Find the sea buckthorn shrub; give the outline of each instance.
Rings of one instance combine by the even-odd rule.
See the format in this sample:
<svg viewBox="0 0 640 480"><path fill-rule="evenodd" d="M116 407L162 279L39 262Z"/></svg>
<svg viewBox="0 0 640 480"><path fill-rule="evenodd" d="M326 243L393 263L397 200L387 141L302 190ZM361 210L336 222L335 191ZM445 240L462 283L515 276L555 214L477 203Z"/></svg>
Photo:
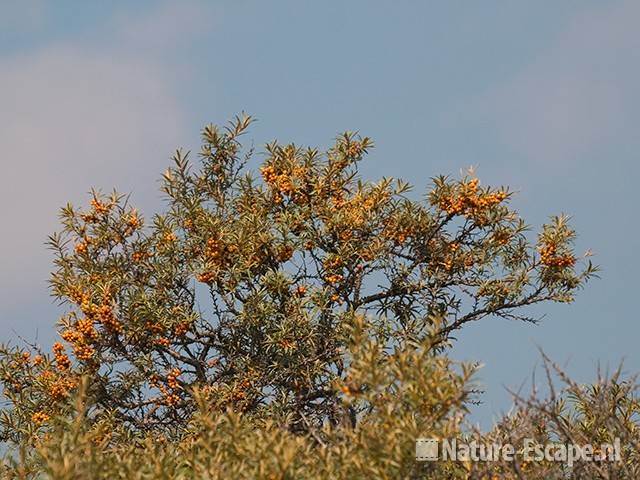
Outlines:
<svg viewBox="0 0 640 480"><path fill-rule="evenodd" d="M415 438L422 436L445 438L457 435L467 408L466 403L474 397L472 376L475 369L474 365L456 364L444 356L428 354L429 344L400 347L391 355L381 355L381 335L362 319L355 319L348 329L350 335L345 347L352 359L349 378L335 387L340 396L334 412L336 424L313 425L304 410L300 412L307 431L290 428L291 416L277 412L252 415L229 406L221 408L222 399L212 398L209 389L193 389L194 413L178 435L157 431L134 431L125 427L117 416L95 413L95 400L89 392L91 378L83 378L68 403L68 411L46 419L46 423L30 439L24 439L16 454L5 459L3 474L8 478L102 478L151 479L174 478L250 479L275 478L361 478L365 475L375 478L406 478L413 475L433 474L444 479L467 473L466 466L455 462L419 463L414 462ZM359 415L355 429L353 412L364 405L369 407L368 415Z"/></svg>
<svg viewBox="0 0 640 480"><path fill-rule="evenodd" d="M510 479L636 479L640 470L640 438L638 385L633 377L623 378L619 371L590 385L577 385L546 358L563 383L547 397L516 395L513 411L498 420L494 428L485 433L465 422L466 404L474 398L467 379L474 369L469 366L454 365L446 357L425 355L421 348L404 349L380 362L374 352L380 348L375 336L356 325L349 350L357 358L352 367L353 377L344 391L345 406L358 401L370 401L376 411L352 429L348 415L344 426L337 427L326 425L302 435L284 428L280 418L250 416L229 408L220 413L205 392L194 391L195 413L179 438L154 433L133 434L119 423L104 417L97 423L91 414L91 404L81 382L68 415L48 418L47 434L35 437L0 465L1 478L210 479L286 479L290 478L327 479L357 478ZM514 445L516 449L515 461L451 461L416 462L414 458L415 438L453 439L481 444ZM529 438L545 446L550 442L598 446L620 441L620 458L616 461L574 461L571 465L561 461L531 461L523 457L523 451ZM359 388L364 380L379 386L376 390ZM399 387L385 395L391 382Z"/></svg>
<svg viewBox="0 0 640 480"><path fill-rule="evenodd" d="M514 404L509 414L503 416L488 433L476 430L468 436L487 443L514 445L516 452L515 461L472 462L467 465L470 478L545 479L623 479L640 478L640 404L639 387L636 375L623 375L621 366L608 375L599 371L595 383L580 384L571 379L560 367L543 354L544 373L547 380L546 389L549 393L543 396L536 388L528 395L518 392L513 392ZM550 458L539 459L524 456L525 449L532 440L539 446L556 445L576 445L597 455L604 455L605 459L576 458L571 462L554 460ZM616 451L609 448L617 443L620 449Z"/></svg>
<svg viewBox="0 0 640 480"><path fill-rule="evenodd" d="M0 376L9 405L0 415L1 436L16 445L42 445L55 436L57 425L79 414L73 405L82 385L84 431L112 429L102 442L114 446L125 438L162 438L179 443L192 434L194 419L207 415L240 422L243 427L269 425L267 434L311 449L305 442L349 448L352 443L386 451L380 471L407 466L393 464L393 454L412 455L409 445L419 432L453 432L473 396L472 367L452 365L446 353L456 333L466 325L492 316L535 323L528 306L546 302L569 302L596 270L587 257L573 253L574 234L565 217L554 217L535 238L528 234L529 227L509 205L512 194L507 188L484 187L473 173L458 179L435 177L426 193L415 196L408 182L386 178L376 182L364 181L358 174L359 163L374 145L370 139L351 132L341 134L327 151L276 142L266 145L263 160L256 172L249 168L254 152L240 143L252 120L242 115L223 127L205 126L197 162L189 152L177 151L162 178L166 210L146 220L123 194L92 192L88 207L65 206L61 211L62 230L48 239L56 260L50 290L67 309L58 322L59 341L49 350L39 347L3 347ZM396 447L380 436L400 436ZM366 461L378 469L373 453Z"/></svg>

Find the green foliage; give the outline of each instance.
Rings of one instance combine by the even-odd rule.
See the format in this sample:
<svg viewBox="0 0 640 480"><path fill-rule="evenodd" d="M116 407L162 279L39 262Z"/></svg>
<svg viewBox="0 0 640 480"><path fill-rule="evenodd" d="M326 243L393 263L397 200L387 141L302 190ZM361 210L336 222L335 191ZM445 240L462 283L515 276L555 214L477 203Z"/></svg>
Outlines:
<svg viewBox="0 0 640 480"><path fill-rule="evenodd" d="M473 174L458 180L438 176L422 201L410 199L408 183L387 178L373 184L358 178L358 164L373 145L370 139L347 131L326 152L275 142L267 145L259 179L246 168L253 150L244 150L240 141L252 120L242 115L223 128L205 127L197 167L179 150L162 178L167 210L146 222L124 195L93 192L90 207L81 210L68 204L61 212L62 231L49 239L56 256L51 285L54 296L69 308L57 324L62 341L53 345L53 354L3 347L0 375L10 406L1 412L0 425L3 438L13 447L17 464L6 469L17 477L41 473L57 478L344 478L356 477L405 478L421 474L463 479L471 467L457 463L419 464L413 458L416 437L452 437L462 433L461 422L474 399L473 366L453 364L446 354L456 330L490 316L534 322L525 307L543 302L567 302L597 270L586 257L579 260L572 251L573 232L564 217L554 218L533 241L523 220L507 205L512 194L505 188L482 187Z"/></svg>

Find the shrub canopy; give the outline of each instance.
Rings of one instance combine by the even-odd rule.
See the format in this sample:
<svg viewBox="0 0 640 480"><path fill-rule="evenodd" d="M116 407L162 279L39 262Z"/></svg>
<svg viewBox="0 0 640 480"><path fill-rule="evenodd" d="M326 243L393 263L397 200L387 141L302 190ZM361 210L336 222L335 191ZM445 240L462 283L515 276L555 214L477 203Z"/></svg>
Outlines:
<svg viewBox="0 0 640 480"><path fill-rule="evenodd" d="M186 152L177 151L161 180L167 209L146 221L123 194L93 192L89 207L81 209L68 205L61 210L62 230L48 241L56 256L51 282L52 294L68 308L58 323L60 338L49 354L40 349L4 348L0 371L11 406L1 413L3 439L19 444L48 437L64 419L83 417L82 431L106 445L119 445L115 438L144 438L149 434L188 444L187 437L212 422L240 422L233 428L253 428L294 448L354 448L355 444L380 453L381 472L399 472L413 463L413 439L428 434L444 436L456 434L465 411L474 398L473 365L453 365L446 355L454 334L468 323L492 316L534 322L526 307L543 302L569 302L596 270L587 257L578 258L571 249L575 234L563 216L553 217L536 237L509 204L512 193L506 188L484 187L472 173L460 179L434 177L427 192L416 197L402 180L362 181L357 166L373 145L370 139L351 132L341 134L326 152L278 142L268 143L258 175L247 168L253 150L243 148L240 139L252 122L242 115L223 128L204 127L197 166Z"/></svg>

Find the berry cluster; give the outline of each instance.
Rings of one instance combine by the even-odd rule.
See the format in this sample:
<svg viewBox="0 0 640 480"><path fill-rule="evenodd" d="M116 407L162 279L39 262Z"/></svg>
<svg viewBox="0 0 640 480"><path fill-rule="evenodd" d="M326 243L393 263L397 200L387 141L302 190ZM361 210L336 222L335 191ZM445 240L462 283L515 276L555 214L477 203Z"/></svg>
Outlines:
<svg viewBox="0 0 640 480"><path fill-rule="evenodd" d="M170 340L165 337L160 337L154 341L155 344L160 346L167 347L170 345Z"/></svg>
<svg viewBox="0 0 640 480"><path fill-rule="evenodd" d="M104 203L99 200L100 199L94 198L90 201L91 205L96 214L100 215L104 215L108 213L113 205L112 203Z"/></svg>
<svg viewBox="0 0 640 480"><path fill-rule="evenodd" d="M68 357L65 352L65 347L61 343L57 342L53 344L53 350L55 358L56 363L59 370L69 370L71 363Z"/></svg>
<svg viewBox="0 0 640 480"><path fill-rule="evenodd" d="M204 258L207 264L207 270L196 277L199 282L208 284L212 283L218 278L221 268L230 261L229 255L238 252L238 246L225 243L219 235L213 237L208 239L204 251Z"/></svg>
<svg viewBox="0 0 640 480"><path fill-rule="evenodd" d="M41 425L45 423L50 420L50 416L44 412L42 411L36 411L31 417L32 422L37 425Z"/></svg>
<svg viewBox="0 0 640 480"><path fill-rule="evenodd" d="M50 398L54 401L58 401L68 397L70 390L76 387L76 383L72 381L67 379L61 378L54 382L50 385L48 391Z"/></svg>
<svg viewBox="0 0 640 480"><path fill-rule="evenodd" d="M179 337L183 336L187 333L191 326L191 322L189 321L185 321L178 323L174 328L174 334Z"/></svg>
<svg viewBox="0 0 640 480"><path fill-rule="evenodd" d="M275 166L271 164L263 166L260 170L263 180L269 187L273 194L273 199L274 203L279 204L283 203L285 197L292 198L298 203L304 199L304 195L297 195L296 183L296 179L300 179L304 178L307 172L305 167L301 165L295 165L289 168L279 169Z"/></svg>
<svg viewBox="0 0 640 480"><path fill-rule="evenodd" d="M83 255L87 253L90 242L90 239L86 238L76 244L74 248L75 252L79 255Z"/></svg>
<svg viewBox="0 0 640 480"><path fill-rule="evenodd" d="M557 247L553 244L547 243L540 248L541 259L541 263L546 266L563 268L572 266L575 264L576 260L574 256L570 254L562 255L557 255Z"/></svg>
<svg viewBox="0 0 640 480"><path fill-rule="evenodd" d="M407 238L413 234L413 228L408 225L403 225L397 220L392 218L386 222L385 228L383 232L384 237L391 240L397 244L403 244L407 239Z"/></svg>
<svg viewBox="0 0 640 480"><path fill-rule="evenodd" d="M159 383L157 375L152 375L150 379L150 384L158 388L162 394L162 403L168 406L176 406L180 400L180 397L177 393L181 388L178 378L181 372L178 368L174 368L167 374L167 387L161 383Z"/></svg>
<svg viewBox="0 0 640 480"><path fill-rule="evenodd" d="M475 178L467 182L462 184L458 192L450 194L441 200L439 207L450 215L457 215L474 216L486 209L502 202L508 197L508 193L502 190L491 193L487 192L483 193L479 190L479 180Z"/></svg>
<svg viewBox="0 0 640 480"><path fill-rule="evenodd" d="M143 250L133 251L131 258L134 263L140 263L144 261L146 259L150 257L150 254L146 251Z"/></svg>
<svg viewBox="0 0 640 480"><path fill-rule="evenodd" d="M73 344L74 354L78 360L86 361L93 357L95 350L89 343L97 339L98 334L89 320L84 319L77 322L74 329L69 329L62 332L61 337L66 341Z"/></svg>

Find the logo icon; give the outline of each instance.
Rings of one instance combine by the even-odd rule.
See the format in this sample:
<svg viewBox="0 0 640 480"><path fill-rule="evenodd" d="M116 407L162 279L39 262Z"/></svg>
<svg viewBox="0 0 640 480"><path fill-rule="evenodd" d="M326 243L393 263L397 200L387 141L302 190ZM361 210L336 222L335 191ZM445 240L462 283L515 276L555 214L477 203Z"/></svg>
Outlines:
<svg viewBox="0 0 640 480"><path fill-rule="evenodd" d="M434 439L428 439L420 438L416 440L416 461L433 461L438 460L438 440Z"/></svg>

